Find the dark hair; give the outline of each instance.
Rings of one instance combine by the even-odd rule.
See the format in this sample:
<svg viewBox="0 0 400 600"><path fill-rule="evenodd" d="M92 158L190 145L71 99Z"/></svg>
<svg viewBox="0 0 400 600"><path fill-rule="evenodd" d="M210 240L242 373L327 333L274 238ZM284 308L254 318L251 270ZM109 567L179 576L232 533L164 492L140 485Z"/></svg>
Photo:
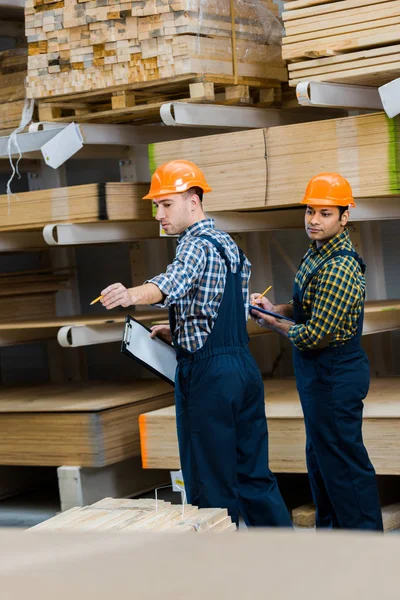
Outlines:
<svg viewBox="0 0 400 600"><path fill-rule="evenodd" d="M339 212L339 220L340 220L344 212L350 208L347 206L338 206Z"/></svg>
<svg viewBox="0 0 400 600"><path fill-rule="evenodd" d="M195 186L190 188L186 191L187 197L191 197L193 195L197 195L202 203L203 199L203 192L202 188L198 187L199 186Z"/></svg>

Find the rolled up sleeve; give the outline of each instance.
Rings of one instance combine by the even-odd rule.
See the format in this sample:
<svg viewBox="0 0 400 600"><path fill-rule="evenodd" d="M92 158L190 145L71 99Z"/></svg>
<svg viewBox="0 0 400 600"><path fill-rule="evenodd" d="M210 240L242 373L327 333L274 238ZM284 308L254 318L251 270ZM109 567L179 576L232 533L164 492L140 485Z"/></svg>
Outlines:
<svg viewBox="0 0 400 600"><path fill-rule="evenodd" d="M206 254L203 246L198 241L192 239L179 246L177 255L172 263L167 267L166 272L155 277L145 283L152 283L158 287L165 297L163 301L155 306L166 307L173 305L180 299L186 295L196 282L200 280L204 272L206 265Z"/></svg>

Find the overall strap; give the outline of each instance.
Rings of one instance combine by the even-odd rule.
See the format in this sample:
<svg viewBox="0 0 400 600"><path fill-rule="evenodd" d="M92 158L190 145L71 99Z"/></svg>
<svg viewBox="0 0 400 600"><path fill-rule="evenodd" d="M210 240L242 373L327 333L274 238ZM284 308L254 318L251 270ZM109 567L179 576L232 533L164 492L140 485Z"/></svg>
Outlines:
<svg viewBox="0 0 400 600"><path fill-rule="evenodd" d="M338 257L343 257L347 256L355 259L358 263L364 275L366 267L361 257L354 251L343 249L335 252L326 257L316 268L312 270L307 277L301 289L300 301L302 301L305 292L312 279L313 279L324 266L332 260Z"/></svg>
<svg viewBox="0 0 400 600"><path fill-rule="evenodd" d="M212 244L213 244L216 249L219 253L225 262L228 270L230 273L231 269L231 263L226 253L226 251L223 245L217 240L210 236L205 235L201 235L199 236L195 236L197 237L208 241ZM243 263L244 258L241 257L240 270Z"/></svg>

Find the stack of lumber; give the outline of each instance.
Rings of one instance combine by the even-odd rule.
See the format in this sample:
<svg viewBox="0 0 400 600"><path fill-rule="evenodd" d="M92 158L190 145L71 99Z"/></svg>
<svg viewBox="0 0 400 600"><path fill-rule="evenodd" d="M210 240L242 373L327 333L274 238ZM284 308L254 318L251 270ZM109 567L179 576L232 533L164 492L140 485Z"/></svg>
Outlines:
<svg viewBox="0 0 400 600"><path fill-rule="evenodd" d="M236 525L232 523L226 509L214 508L199 509L191 505L173 505L169 502L151 499L122 499L106 498L94 504L81 508L76 507L62 513L34 527L29 531L65 531L78 532L95 531L152 532L167 531L177 533L201 533L205 532L222 533L236 531Z"/></svg>
<svg viewBox="0 0 400 600"><path fill-rule="evenodd" d="M283 40L283 58L293 62L289 65L290 84L294 86L300 81L309 80L379 86L400 76L400 30L399 26L400 4L398 0L338 0L331 2L320 0L295 0L285 3L283 17L287 36Z"/></svg>
<svg viewBox="0 0 400 600"><path fill-rule="evenodd" d="M59 385L48 384L39 386L4 389L0 392L0 464L7 465L64 466L101 467L119 462L132 457L140 457L140 446L138 418L141 413L148 410L154 410L171 405L174 401L170 386L158 380L140 380L127 383L88 382L83 384Z"/></svg>
<svg viewBox="0 0 400 600"><path fill-rule="evenodd" d="M269 428L270 466L274 472L301 473L306 472L305 453L305 435L303 415L294 380L264 380L265 392L266 412ZM400 423L400 380L395 378L372 379L370 391L365 401L363 433L364 440L373 464L378 474L400 475L400 449L397 440ZM151 413L141 415L139 421L143 464L144 468L176 469L180 467L176 430L175 407L171 406Z"/></svg>
<svg viewBox="0 0 400 600"><path fill-rule="evenodd" d="M315 507L312 503L311 504L303 505L293 510L292 515L293 523L295 527L304 528L314 528L316 523L316 514ZM382 515L384 530L386 533L400 528L400 503L387 505L382 507Z"/></svg>
<svg viewBox="0 0 400 600"><path fill-rule="evenodd" d="M205 196L204 206L207 212L274 208L297 205L302 199L309 180L319 172L338 171L350 181L356 199L400 195L399 129L397 120L390 120L382 113L283 126L189 139L157 143L149 146L151 169L153 170L166 161L183 157L196 163L202 168L213 192Z"/></svg>
<svg viewBox="0 0 400 600"><path fill-rule="evenodd" d="M25 97L25 79L27 72L27 49L17 49L0 52L0 135L3 135L11 129L15 129L20 123Z"/></svg>
<svg viewBox="0 0 400 600"><path fill-rule="evenodd" d="M54 318L56 313L56 304L55 295L57 291L65 289L69 282L70 276L70 272L65 270L57 272L50 270L41 270L37 271L27 270L28 271L0 273L0 323L4 323L19 322L25 319L46 318Z"/></svg>
<svg viewBox="0 0 400 600"><path fill-rule="evenodd" d="M116 221L131 220L152 220L152 213L151 202L141 200L148 190L148 184L119 182L117 183L91 184L19 193L16 200L5 195L0 195L0 231L36 229L44 226L49 223L79 223L110 220Z"/></svg>
<svg viewBox="0 0 400 600"><path fill-rule="evenodd" d="M230 0L220 0L216 3L209 0L133 0L125 2L121 0L71 0L64 2L41 0L27 0L25 6L26 30L29 52L27 87L29 97L42 98L108 89L140 82L167 80L184 75L205 73L213 75L247 77L259 80L287 81L287 72L281 56L280 46L283 29L277 15L279 10L272 0L253 0L244 3L238 0L233 3L233 16Z"/></svg>

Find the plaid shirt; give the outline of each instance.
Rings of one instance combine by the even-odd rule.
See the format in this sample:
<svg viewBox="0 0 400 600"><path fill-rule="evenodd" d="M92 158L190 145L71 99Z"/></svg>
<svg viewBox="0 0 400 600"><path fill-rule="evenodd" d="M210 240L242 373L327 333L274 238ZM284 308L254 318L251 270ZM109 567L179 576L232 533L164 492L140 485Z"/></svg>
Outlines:
<svg viewBox="0 0 400 600"><path fill-rule="evenodd" d="M306 324L300 324L293 326L289 332L289 337L295 346L301 350L306 350L315 348L320 340L328 334L333 333L329 346L339 346L356 335L358 321L364 302L365 280L358 263L352 257L337 257L327 263L310 282L304 294L302 305L308 320ZM355 251L347 229L330 240L319 249L316 246L315 241L311 243L295 279L301 289L308 274L318 266L323 260L334 252L343 249Z"/></svg>
<svg viewBox="0 0 400 600"><path fill-rule="evenodd" d="M179 344L187 350L194 352L203 346L215 323L225 287L227 269L224 261L214 245L198 237L202 235L210 236L222 244L230 261L233 272L237 271L240 261L237 245L228 234L215 228L213 219L206 219L189 226L179 238L175 259L167 268L166 273L158 275L149 281L157 286L165 296L164 302L157 305L164 307L174 306L177 325L174 333ZM249 295L248 286L251 270L251 263L246 259L243 265L242 276L243 301L245 306L246 320L248 313Z"/></svg>

